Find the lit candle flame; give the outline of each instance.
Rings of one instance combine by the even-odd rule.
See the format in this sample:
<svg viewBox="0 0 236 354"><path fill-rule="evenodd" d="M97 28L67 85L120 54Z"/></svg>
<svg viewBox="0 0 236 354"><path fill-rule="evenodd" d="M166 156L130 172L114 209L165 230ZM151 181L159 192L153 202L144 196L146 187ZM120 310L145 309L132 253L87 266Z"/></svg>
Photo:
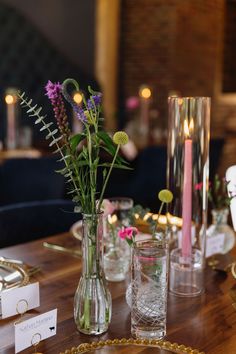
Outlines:
<svg viewBox="0 0 236 354"><path fill-rule="evenodd" d="M193 132L194 126L193 118L191 118L189 125L186 119L184 121L184 133L186 138L189 138L190 137L190 133Z"/></svg>
<svg viewBox="0 0 236 354"><path fill-rule="evenodd" d="M117 221L118 220L116 215L115 214L113 215L108 215L108 222L111 224L115 224Z"/></svg>

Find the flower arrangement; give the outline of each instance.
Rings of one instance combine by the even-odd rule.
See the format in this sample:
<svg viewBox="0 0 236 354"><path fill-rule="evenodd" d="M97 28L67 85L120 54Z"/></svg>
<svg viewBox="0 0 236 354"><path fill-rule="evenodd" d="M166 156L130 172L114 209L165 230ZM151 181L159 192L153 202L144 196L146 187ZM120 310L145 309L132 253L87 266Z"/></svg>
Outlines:
<svg viewBox="0 0 236 354"><path fill-rule="evenodd" d="M102 93L94 91L88 86L89 99L82 93L83 101L82 107L76 104L68 92L68 85L73 86L76 91L80 91L79 84L73 79L67 79L62 84L49 81L46 86L46 94L52 105L56 122L47 121L47 117L41 113L43 108L33 104L32 100L27 98L25 93L19 93L21 104L27 111L28 115L34 119L36 125L40 125L40 131L45 132L50 147L54 148L54 152L60 155L59 161L64 162L64 168L57 171L65 177L68 187L68 193L83 214L83 240L82 244L83 256L83 272L74 299L74 312L75 322L79 331L86 334L100 334L106 331L111 318L111 296L106 284L103 270L102 233L102 215L104 194L113 168L129 169L125 160L119 156L120 147L128 142L128 135L122 131L115 132L112 139L102 128ZM82 133L72 136L65 107L65 99L71 105L77 118L82 122L83 128ZM101 154L102 149L111 156L111 162L101 162ZM101 172L103 180L101 191L97 191L98 172ZM83 146L80 150L78 145Z"/></svg>
<svg viewBox="0 0 236 354"><path fill-rule="evenodd" d="M235 196L229 196L227 191L227 187L228 183L225 179L226 178L220 178L218 174L216 174L212 182L211 181L209 182L208 197L209 202L211 205L212 209L220 209L227 208L230 204L231 199ZM202 190L202 184L200 183L195 186L195 190Z"/></svg>
<svg viewBox="0 0 236 354"><path fill-rule="evenodd" d="M33 104L32 100L27 98L25 93L20 93L19 96L22 106L27 109L27 113L34 119L36 125L41 125L40 131L46 132L46 139L49 140L49 146L54 148L55 152L61 155L60 161L64 162L64 168L56 172L63 174L67 181L69 188L69 193L74 201L79 205L82 212L88 214L95 214L100 212L106 187L113 168L124 168L128 169L126 161L118 155L120 147L128 142L128 136L124 131L119 131L114 134L112 139L101 127L102 120L101 116L102 108L102 93L94 91L88 86L89 99L83 95L83 106L78 106L67 91L68 85L72 85L78 91L80 90L79 85L74 79L67 79L62 84L49 81L46 86L46 94L52 105L56 121L57 128L53 122L48 122L45 115L41 114L42 108ZM68 119L65 106L64 99L68 101L72 107L77 117L83 124L83 132L72 136L70 131ZM102 170L103 184L98 201L97 200L97 178L99 169ZM102 163L100 160L100 150L104 150L113 157L111 163ZM78 144L84 143L82 149L78 151Z"/></svg>
<svg viewBox="0 0 236 354"><path fill-rule="evenodd" d="M158 194L158 197L161 202L161 205L158 212L157 220L154 221L151 216L146 220L149 222L151 230L152 230L152 237L155 239L159 224L158 222L162 211L165 204L171 203L173 199L173 195L172 192L166 189L162 189ZM135 227L131 226L129 227L123 228L118 231L118 235L121 239L125 239L130 246L132 246L133 245L135 241L135 237L138 233L138 229ZM141 209L139 205L137 209L143 212L142 207Z"/></svg>

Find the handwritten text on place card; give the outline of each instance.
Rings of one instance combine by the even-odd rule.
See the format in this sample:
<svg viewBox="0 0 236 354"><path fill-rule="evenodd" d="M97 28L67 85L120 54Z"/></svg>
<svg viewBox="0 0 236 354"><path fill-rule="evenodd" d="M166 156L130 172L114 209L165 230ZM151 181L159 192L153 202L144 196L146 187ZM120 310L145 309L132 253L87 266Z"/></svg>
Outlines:
<svg viewBox="0 0 236 354"><path fill-rule="evenodd" d="M50 311L21 322L15 325L15 353L17 353L33 345L31 343L40 342L43 340L53 336L56 334L57 324L57 309L55 309Z"/></svg>

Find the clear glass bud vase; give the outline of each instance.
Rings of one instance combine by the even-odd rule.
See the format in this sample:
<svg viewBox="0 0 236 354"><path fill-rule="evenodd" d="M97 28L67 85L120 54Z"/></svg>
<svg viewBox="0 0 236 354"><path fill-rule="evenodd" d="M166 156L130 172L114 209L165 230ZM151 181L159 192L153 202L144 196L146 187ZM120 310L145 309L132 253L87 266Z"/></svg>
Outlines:
<svg viewBox="0 0 236 354"><path fill-rule="evenodd" d="M234 246L235 242L235 234L232 228L228 224L228 220L229 210L227 207L220 209L214 209L211 211L212 215L212 223L207 230L206 257L210 256L217 253L225 254L231 250Z"/></svg>
<svg viewBox="0 0 236 354"><path fill-rule="evenodd" d="M101 334L107 331L111 316L111 296L107 286L104 274L103 265L103 222L102 224L103 213L91 215L85 214L83 216L83 230L82 251L83 255L82 260L83 266L82 273L77 290L76 291L74 301L74 316L77 329L84 334L95 335Z"/></svg>

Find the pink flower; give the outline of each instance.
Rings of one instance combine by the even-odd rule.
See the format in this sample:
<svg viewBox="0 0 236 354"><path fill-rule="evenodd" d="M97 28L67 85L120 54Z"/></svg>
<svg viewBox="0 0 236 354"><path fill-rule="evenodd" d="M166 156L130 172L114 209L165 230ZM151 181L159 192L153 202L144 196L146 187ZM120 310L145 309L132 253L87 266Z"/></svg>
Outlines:
<svg viewBox="0 0 236 354"><path fill-rule="evenodd" d="M195 190L202 190L203 184L202 182L199 183L195 185Z"/></svg>
<svg viewBox="0 0 236 354"><path fill-rule="evenodd" d="M131 110L130 111L137 109L139 106L139 101L138 97L134 96L130 96L132 97L127 98L126 102L126 106L127 110Z"/></svg>
<svg viewBox="0 0 236 354"><path fill-rule="evenodd" d="M132 239L132 237L133 237L138 233L138 229L136 227L132 227L132 226L130 227L122 228L122 229L118 231L118 236L122 239Z"/></svg>

